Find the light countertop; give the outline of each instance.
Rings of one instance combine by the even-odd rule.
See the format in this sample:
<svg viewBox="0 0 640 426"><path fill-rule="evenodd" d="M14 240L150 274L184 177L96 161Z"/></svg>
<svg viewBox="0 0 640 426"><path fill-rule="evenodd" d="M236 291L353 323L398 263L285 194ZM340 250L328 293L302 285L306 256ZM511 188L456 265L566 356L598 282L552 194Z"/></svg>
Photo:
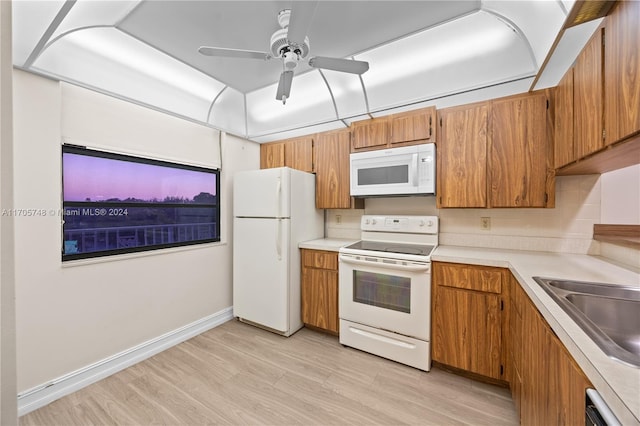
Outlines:
<svg viewBox="0 0 640 426"><path fill-rule="evenodd" d="M528 295L622 424L640 424L640 368L629 366L608 357L599 348L547 293L531 278L534 276L610 283L635 286L640 287L640 274L600 257L585 255L449 246L439 246L431 256L432 261L473 264L508 268Z"/></svg>
<svg viewBox="0 0 640 426"><path fill-rule="evenodd" d="M359 240L353 239L322 238L303 242L298 245L299 248L321 250L338 252L341 247L357 242Z"/></svg>

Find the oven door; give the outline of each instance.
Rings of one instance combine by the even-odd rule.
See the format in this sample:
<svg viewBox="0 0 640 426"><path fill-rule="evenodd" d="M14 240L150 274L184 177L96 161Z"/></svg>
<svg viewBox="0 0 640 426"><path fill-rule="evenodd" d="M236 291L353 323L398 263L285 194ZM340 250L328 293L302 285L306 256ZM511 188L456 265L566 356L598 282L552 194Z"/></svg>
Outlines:
<svg viewBox="0 0 640 426"><path fill-rule="evenodd" d="M383 258L368 257L341 253L339 271L339 306L340 318L350 321L390 331L423 340L428 341L430 336L430 263L412 262Z"/></svg>

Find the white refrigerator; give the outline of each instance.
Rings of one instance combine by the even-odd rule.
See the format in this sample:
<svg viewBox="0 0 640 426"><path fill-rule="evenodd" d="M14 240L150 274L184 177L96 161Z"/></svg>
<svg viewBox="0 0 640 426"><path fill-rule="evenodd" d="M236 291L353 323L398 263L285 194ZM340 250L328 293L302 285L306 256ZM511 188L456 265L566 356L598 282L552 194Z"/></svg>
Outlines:
<svg viewBox="0 0 640 426"><path fill-rule="evenodd" d="M284 167L241 172L234 174L233 209L234 218L233 231L233 304L234 316L245 322L260 326L284 336L289 336L304 326L301 320L300 257L298 246L300 242L324 237L324 211L315 208L315 175Z"/></svg>

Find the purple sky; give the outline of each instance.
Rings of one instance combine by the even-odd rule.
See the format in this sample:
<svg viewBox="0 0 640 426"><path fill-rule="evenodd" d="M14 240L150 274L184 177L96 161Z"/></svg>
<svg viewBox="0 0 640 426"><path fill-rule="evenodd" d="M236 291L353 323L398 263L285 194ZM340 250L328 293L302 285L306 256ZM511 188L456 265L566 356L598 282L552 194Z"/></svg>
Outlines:
<svg viewBox="0 0 640 426"><path fill-rule="evenodd" d="M64 187L64 201L84 201L89 198L93 201L98 201L114 198L125 199L131 197L139 199L148 200L155 198L162 200L167 196L192 198L201 192L207 192L216 196L215 174L123 161L67 153L63 153Z"/></svg>

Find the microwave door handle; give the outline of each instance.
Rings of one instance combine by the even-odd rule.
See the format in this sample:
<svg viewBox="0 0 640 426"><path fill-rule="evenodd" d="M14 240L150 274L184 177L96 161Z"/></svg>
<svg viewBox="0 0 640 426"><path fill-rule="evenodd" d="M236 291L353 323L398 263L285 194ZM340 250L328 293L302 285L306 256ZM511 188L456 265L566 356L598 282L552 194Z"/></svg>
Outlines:
<svg viewBox="0 0 640 426"><path fill-rule="evenodd" d="M413 186L417 187L418 185L418 174L419 166L418 162L419 160L417 152L416 154L412 154L412 159L411 163L412 171L412 178Z"/></svg>

